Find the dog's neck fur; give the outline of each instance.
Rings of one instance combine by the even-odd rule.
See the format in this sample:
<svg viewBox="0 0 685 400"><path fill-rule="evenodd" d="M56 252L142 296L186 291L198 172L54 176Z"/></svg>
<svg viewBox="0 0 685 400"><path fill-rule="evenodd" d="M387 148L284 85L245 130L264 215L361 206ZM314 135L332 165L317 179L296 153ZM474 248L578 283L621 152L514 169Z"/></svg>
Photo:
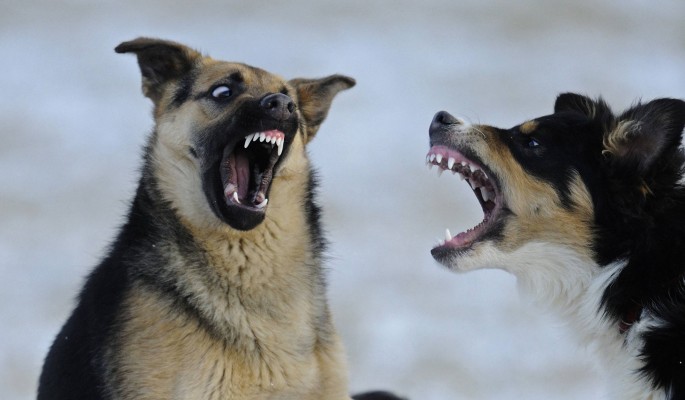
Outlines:
<svg viewBox="0 0 685 400"><path fill-rule="evenodd" d="M602 307L602 294L626 265L623 260L603 267L563 245L537 242L531 242L510 253L503 254L493 249L490 253L493 257L494 265L506 265L508 270L516 276L522 297L560 317L571 326L572 330L580 344L598 356L598 360L602 366L601 370L607 372L605 379L608 383L610 398L623 399L665 399L666 395L660 390L649 390L651 383L640 374L639 353L641 346L640 334L656 322L645 316L633 324L625 335L621 332L620 323L607 316Z"/></svg>
<svg viewBox="0 0 685 400"><path fill-rule="evenodd" d="M189 304L208 329L236 343L246 340L250 344L261 339L249 325L260 318L269 318L272 323L282 323L283 329L296 329L304 334L309 321L294 321L288 310L307 310L298 314L310 318L321 318L328 313L324 295L325 285L320 263L323 239L319 237L318 209L311 216L306 207L317 207L311 202L312 178L309 174L290 174L286 172L274 179L270 199L270 209L264 222L250 231L241 232L224 225L198 227L185 222L182 215L151 176L143 181L134 202L134 209L153 209L156 215L148 216L158 224L166 225L162 232L175 232L174 238L156 237L153 232L145 241L158 250L158 256L166 259L167 268L162 271L138 271L142 275L152 274L158 277L157 282L166 282L167 290L177 291ZM308 291L294 290L302 287L302 282L313 282ZM152 202L155 207L136 207L136 202ZM148 161L144 170L144 176L153 172ZM291 199L308 199L307 205ZM192 246L194 251L188 251L187 246ZM285 184L278 180L291 180Z"/></svg>

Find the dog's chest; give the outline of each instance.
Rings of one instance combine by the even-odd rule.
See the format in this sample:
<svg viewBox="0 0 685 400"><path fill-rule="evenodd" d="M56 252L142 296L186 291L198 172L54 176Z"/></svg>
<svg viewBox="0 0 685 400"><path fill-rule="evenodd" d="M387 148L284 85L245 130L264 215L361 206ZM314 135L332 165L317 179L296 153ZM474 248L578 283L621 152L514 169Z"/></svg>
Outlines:
<svg viewBox="0 0 685 400"><path fill-rule="evenodd" d="M116 387L117 399L222 399L233 398L263 400L272 399L307 399L310 395L318 393L321 380L313 332L279 332L266 321L244 315L242 323L233 337L219 339L194 319L177 310L172 311L155 294L139 293L129 300L129 315L124 322L109 356L112 367L112 387Z"/></svg>

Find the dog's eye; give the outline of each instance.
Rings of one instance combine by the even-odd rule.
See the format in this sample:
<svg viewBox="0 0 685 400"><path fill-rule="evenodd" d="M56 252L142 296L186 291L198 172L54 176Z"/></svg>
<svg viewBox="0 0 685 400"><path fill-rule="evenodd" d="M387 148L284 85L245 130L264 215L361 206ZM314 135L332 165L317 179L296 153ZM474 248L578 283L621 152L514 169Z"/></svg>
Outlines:
<svg viewBox="0 0 685 400"><path fill-rule="evenodd" d="M540 144L536 139L532 138L530 138L527 144L528 147L530 148L534 148L540 146Z"/></svg>
<svg viewBox="0 0 685 400"><path fill-rule="evenodd" d="M231 89L228 86L224 85L220 85L222 86L218 86L212 90L211 94L213 98L220 99L224 99L230 97L232 93Z"/></svg>

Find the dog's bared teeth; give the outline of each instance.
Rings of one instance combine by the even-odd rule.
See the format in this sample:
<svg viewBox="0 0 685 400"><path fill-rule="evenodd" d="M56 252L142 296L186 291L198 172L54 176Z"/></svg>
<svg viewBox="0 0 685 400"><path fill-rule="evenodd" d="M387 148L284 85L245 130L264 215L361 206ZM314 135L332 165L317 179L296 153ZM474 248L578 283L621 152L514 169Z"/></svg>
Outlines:
<svg viewBox="0 0 685 400"><path fill-rule="evenodd" d="M261 209L265 208L268 202L268 198L266 198L260 203L255 205L256 208Z"/></svg>
<svg viewBox="0 0 685 400"><path fill-rule="evenodd" d="M237 191L234 191L233 194L233 202L234 200L237 204L241 204L241 203L238 196Z"/></svg>
<svg viewBox="0 0 685 400"><path fill-rule="evenodd" d="M452 240L452 236L450 230L448 229L446 229L445 234L445 240L446 242Z"/></svg>
<svg viewBox="0 0 685 400"><path fill-rule="evenodd" d="M440 154L439 153L436 157L436 160L438 164L440 164L443 158L444 157Z"/></svg>
<svg viewBox="0 0 685 400"><path fill-rule="evenodd" d="M450 170L452 169L455 163L455 159L452 157L451 156L448 160L448 161L447 165Z"/></svg>
<svg viewBox="0 0 685 400"><path fill-rule="evenodd" d="M277 153L279 157L282 154L284 146L284 140L283 138L279 138L276 142L276 144L278 148L278 152Z"/></svg>
<svg viewBox="0 0 685 400"><path fill-rule="evenodd" d="M232 196L236 191L236 186L232 183L228 183L225 188L224 191L224 195L227 197Z"/></svg>
<svg viewBox="0 0 685 400"><path fill-rule="evenodd" d="M481 187L480 189L482 198L483 198L483 201L486 202L489 200L489 192L485 187Z"/></svg>
<svg viewBox="0 0 685 400"><path fill-rule="evenodd" d="M264 142L266 138L266 134L263 132L262 131L259 135L259 140L260 142Z"/></svg>
<svg viewBox="0 0 685 400"><path fill-rule="evenodd" d="M255 134L251 134L245 137L244 149L245 148L247 148L252 141Z"/></svg>
<svg viewBox="0 0 685 400"><path fill-rule="evenodd" d="M261 135L261 133L257 132L259 133L255 133L253 136L253 141L255 141L259 140L259 139Z"/></svg>

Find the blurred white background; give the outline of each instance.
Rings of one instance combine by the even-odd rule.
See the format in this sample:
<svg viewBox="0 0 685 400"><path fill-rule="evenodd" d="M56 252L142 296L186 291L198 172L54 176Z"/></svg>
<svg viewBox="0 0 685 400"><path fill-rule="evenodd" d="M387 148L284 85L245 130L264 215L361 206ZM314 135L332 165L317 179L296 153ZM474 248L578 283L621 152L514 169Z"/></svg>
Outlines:
<svg viewBox="0 0 685 400"><path fill-rule="evenodd" d="M602 383L589 354L579 351L561 322L526 305L517 294L514 278L498 270L456 275L435 264L428 252L448 227L455 233L478 223L483 216L469 188L451 176L438 177L424 166L428 126L434 112L444 109L473 121L509 127L526 119L550 113L557 93L570 90L604 98L619 111L639 98L685 97L685 2L680 0L466 1L441 0L403 1L191 1L1 1L0 11L0 285L0 397L9 400L33 398L43 358L53 338L70 311L83 278L98 261L121 223L137 181L141 148L152 125L150 102L141 95L139 71L134 56L114 54L115 45L143 34L187 43L220 59L245 62L289 77L316 77L338 72L357 78L358 86L339 96L310 151L322 179L321 198L330 240L329 291L334 315L349 352L351 390L391 389L415 399L602 399Z"/></svg>

